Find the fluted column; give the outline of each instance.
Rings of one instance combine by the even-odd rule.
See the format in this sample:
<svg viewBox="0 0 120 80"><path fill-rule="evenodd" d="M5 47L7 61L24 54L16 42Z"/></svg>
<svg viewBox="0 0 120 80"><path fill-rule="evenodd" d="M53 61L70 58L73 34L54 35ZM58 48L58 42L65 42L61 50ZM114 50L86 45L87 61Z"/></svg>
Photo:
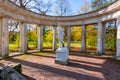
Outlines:
<svg viewBox="0 0 120 80"><path fill-rule="evenodd" d="M4 58L9 56L9 44L8 33L9 35L8 30L8 17L2 17L4 18L0 18L0 42L1 40L0 45L0 56L2 56Z"/></svg>
<svg viewBox="0 0 120 80"><path fill-rule="evenodd" d="M27 53L27 49L28 51L27 46L27 24L25 23L20 23L20 52L25 53Z"/></svg>
<svg viewBox="0 0 120 80"><path fill-rule="evenodd" d="M67 37L68 39L67 46L70 52L71 48L71 29L70 24L67 29Z"/></svg>
<svg viewBox="0 0 120 80"><path fill-rule="evenodd" d="M43 26L39 25L38 24L37 30L38 28L38 50L41 51L43 50Z"/></svg>
<svg viewBox="0 0 120 80"><path fill-rule="evenodd" d="M86 26L84 25L82 25L82 41L81 48L81 52L86 52Z"/></svg>
<svg viewBox="0 0 120 80"><path fill-rule="evenodd" d="M57 27L55 26L53 26L53 51L57 50L56 49L56 40L57 32L56 34L57 30Z"/></svg>
<svg viewBox="0 0 120 80"><path fill-rule="evenodd" d="M98 21L98 40L97 45L98 43L97 49L97 53L100 54L104 54L105 52L105 25L103 25L101 21Z"/></svg>
<svg viewBox="0 0 120 80"><path fill-rule="evenodd" d="M117 22L117 50L116 57L119 61L120 59L120 19L118 19Z"/></svg>

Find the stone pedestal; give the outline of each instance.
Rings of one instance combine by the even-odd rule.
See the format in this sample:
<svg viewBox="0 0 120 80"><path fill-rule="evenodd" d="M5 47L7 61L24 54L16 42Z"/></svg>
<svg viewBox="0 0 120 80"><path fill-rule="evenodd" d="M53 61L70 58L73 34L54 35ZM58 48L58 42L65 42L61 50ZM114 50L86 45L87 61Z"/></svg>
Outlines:
<svg viewBox="0 0 120 80"><path fill-rule="evenodd" d="M65 65L67 65L69 61L69 51L67 47L59 47L56 51L56 58L55 63Z"/></svg>

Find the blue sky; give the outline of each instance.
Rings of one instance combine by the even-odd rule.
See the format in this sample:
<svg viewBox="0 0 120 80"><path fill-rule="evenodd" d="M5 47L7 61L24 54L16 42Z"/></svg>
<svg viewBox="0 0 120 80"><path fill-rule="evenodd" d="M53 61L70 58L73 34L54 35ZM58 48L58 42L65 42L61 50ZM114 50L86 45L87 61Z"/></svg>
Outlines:
<svg viewBox="0 0 120 80"><path fill-rule="evenodd" d="M69 3L72 10L73 15L76 15L80 9L82 5L83 5L86 0L73 0L69 0ZM58 0L50 0L51 1L54 3L54 2ZM87 0L90 4L92 0ZM43 1L48 2L49 0L45 0ZM50 13L51 15L55 15L52 13L52 14Z"/></svg>
<svg viewBox="0 0 120 80"><path fill-rule="evenodd" d="M73 12L73 13L77 13L77 12L83 4L85 0L69 0L70 2L71 8ZM92 0L89 0L87 1L91 3Z"/></svg>

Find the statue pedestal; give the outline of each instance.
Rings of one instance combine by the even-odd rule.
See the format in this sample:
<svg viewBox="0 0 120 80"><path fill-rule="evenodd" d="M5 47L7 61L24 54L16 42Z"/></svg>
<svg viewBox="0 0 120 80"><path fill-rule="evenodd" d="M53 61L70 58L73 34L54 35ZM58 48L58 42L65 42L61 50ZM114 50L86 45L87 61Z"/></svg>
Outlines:
<svg viewBox="0 0 120 80"><path fill-rule="evenodd" d="M68 57L69 55L69 51L67 47L59 47L56 51L56 58L55 63L60 64L67 65L69 61L69 57Z"/></svg>

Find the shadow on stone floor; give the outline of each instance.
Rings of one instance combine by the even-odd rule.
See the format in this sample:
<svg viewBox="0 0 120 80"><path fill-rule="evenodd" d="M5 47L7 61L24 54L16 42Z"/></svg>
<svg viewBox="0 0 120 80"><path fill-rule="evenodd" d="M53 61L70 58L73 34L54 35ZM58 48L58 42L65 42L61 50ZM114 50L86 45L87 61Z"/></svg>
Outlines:
<svg viewBox="0 0 120 80"><path fill-rule="evenodd" d="M88 74L84 75L86 74L81 74L76 72L65 70L57 68L56 68L49 66L41 64L30 62L18 59L10 58L9 58L5 60L17 63L19 62L20 63L23 65L24 65L37 69L41 69L46 71L49 72L60 75L72 78L77 80L81 79L82 80L89 80L87 79L92 80L102 80L100 78L87 75ZM72 63L71 64L70 66L74 67L84 68L91 67L89 66L83 66L81 67L81 65ZM97 71L100 69L95 69L94 68L94 66L91 70L94 69L94 70L94 71L97 70Z"/></svg>
<svg viewBox="0 0 120 80"><path fill-rule="evenodd" d="M16 63L21 63L23 65L31 67L35 69L42 70L44 70L46 72L50 72L56 75L59 75L64 76L78 80L120 80L119 73L120 75L120 65L118 65L114 63L109 61L110 60L105 60L104 63L99 63L91 62L84 60L86 61L77 58L77 59L74 58L74 59L71 58L70 64L65 68L73 67L71 68L76 68L76 70L82 69L95 72L100 72L102 75L103 73L103 75L105 79L101 79L101 78L95 76L91 76L87 74L83 74L76 72L78 71L73 71L65 70L61 68L55 68L54 66L50 66L43 64L39 63L35 63L31 61L30 63L30 61L26 61L21 59L17 59L13 57L14 58L8 58L4 60L9 61ZM40 57L44 57L49 59L53 59L51 60L55 59L55 55L47 55L31 54L26 54L28 55L37 56L38 58ZM33 78L26 74L26 75L28 79L29 80L37 80ZM85 58L83 57L87 58L84 54L82 57L80 53L80 55L76 54L78 55L74 55L74 57L76 56L79 57L79 56L83 58ZM94 59L98 59L96 57L92 57L88 56L88 58ZM0 65L0 66L4 66L1 62ZM95 66L99 66L101 67L99 68L100 67L95 67ZM96 65L94 66L92 66L90 65ZM101 58L100 59L101 61ZM86 64L88 65L85 65Z"/></svg>

